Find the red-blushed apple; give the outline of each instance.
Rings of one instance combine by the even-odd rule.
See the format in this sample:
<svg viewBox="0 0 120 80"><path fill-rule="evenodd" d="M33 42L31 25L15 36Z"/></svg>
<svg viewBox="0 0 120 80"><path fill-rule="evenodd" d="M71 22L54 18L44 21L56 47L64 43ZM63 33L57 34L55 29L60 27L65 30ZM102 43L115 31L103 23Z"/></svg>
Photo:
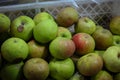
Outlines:
<svg viewBox="0 0 120 80"><path fill-rule="evenodd" d="M101 58L102 57L95 53L89 53L85 55L81 57L80 57L77 63L77 69L82 75L87 76L92 76L96 74L102 69L103 65L103 59Z"/></svg>
<svg viewBox="0 0 120 80"><path fill-rule="evenodd" d="M56 37L49 45L49 50L51 55L56 58L61 59L65 59L72 56L74 54L75 50L75 46L74 42L70 39L62 37Z"/></svg>
<svg viewBox="0 0 120 80"><path fill-rule="evenodd" d="M95 22L91 19L87 17L83 17L79 18L79 19L76 26L74 27L75 29L75 33L79 33L82 32L86 33L91 34L96 30L96 26Z"/></svg>
<svg viewBox="0 0 120 80"><path fill-rule="evenodd" d="M104 29L99 28L97 29L96 29L92 35L93 39L94 37L95 43L95 48L99 50L105 50L106 49L113 44L113 36L111 32L107 29L103 28Z"/></svg>
<svg viewBox="0 0 120 80"><path fill-rule="evenodd" d="M48 48L46 44L41 44L37 42L34 40L30 40L28 43L29 51L29 55L27 55L31 58L36 57L42 58L46 58L48 54Z"/></svg>
<svg viewBox="0 0 120 80"><path fill-rule="evenodd" d="M71 39L72 37L72 35L68 28L63 27L59 26L58 29L58 35L56 36L61 37L63 37Z"/></svg>
<svg viewBox="0 0 120 80"><path fill-rule="evenodd" d="M56 80L69 80L70 77L74 74L75 70L75 66L73 62L70 58L59 60L61 59L57 59L53 58L55 59L50 60L49 64L50 74L51 77Z"/></svg>
<svg viewBox="0 0 120 80"><path fill-rule="evenodd" d="M78 34L74 34L72 38L73 42L75 43L76 49L76 53L80 55L84 55L90 52L93 52L95 47L95 42L91 35L90 35L86 33L76 33Z"/></svg>

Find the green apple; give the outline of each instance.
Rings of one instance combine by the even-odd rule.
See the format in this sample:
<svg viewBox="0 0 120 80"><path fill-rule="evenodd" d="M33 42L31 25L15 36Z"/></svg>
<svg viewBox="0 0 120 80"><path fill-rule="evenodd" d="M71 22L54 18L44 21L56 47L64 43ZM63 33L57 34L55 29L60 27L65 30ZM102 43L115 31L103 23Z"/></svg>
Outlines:
<svg viewBox="0 0 120 80"><path fill-rule="evenodd" d="M120 72L120 58L119 60L120 54L120 47L116 46L111 46L108 48L107 49L104 53L103 55L103 59L105 64L105 66L109 71L114 72Z"/></svg>
<svg viewBox="0 0 120 80"><path fill-rule="evenodd" d="M70 39L72 38L72 35L68 28L63 27L59 26L58 28L58 32L57 36L62 37L64 37Z"/></svg>
<svg viewBox="0 0 120 80"><path fill-rule="evenodd" d="M95 42L92 36L87 33L77 33L73 35L72 40L74 41L76 48L76 54L80 55L84 55L88 53L93 52L95 48Z"/></svg>
<svg viewBox="0 0 120 80"><path fill-rule="evenodd" d="M28 42L29 52L29 57L32 58L36 57L41 58L46 58L48 54L48 49L47 45L37 43L35 40L31 40Z"/></svg>
<svg viewBox="0 0 120 80"><path fill-rule="evenodd" d="M32 59L28 59L25 63L23 67L23 73L26 79L29 80L46 80L47 76L48 78L49 72L49 65L48 64L44 59L40 58L30 58Z"/></svg>
<svg viewBox="0 0 120 80"><path fill-rule="evenodd" d="M20 63L9 64L5 64L7 65L3 66L0 72L0 76L2 80L21 80L23 75L22 74L22 68L24 64L23 62L18 62Z"/></svg>
<svg viewBox="0 0 120 80"><path fill-rule="evenodd" d="M54 58L61 59L65 59L72 56L74 54L75 50L75 46L74 42L70 39L62 37L56 37L49 45L49 49L50 53Z"/></svg>
<svg viewBox="0 0 120 80"><path fill-rule="evenodd" d="M113 35L113 44L111 45L115 46L119 46L120 48L120 35Z"/></svg>
<svg viewBox="0 0 120 80"><path fill-rule="evenodd" d="M120 73L116 73L113 78L115 80L120 80Z"/></svg>
<svg viewBox="0 0 120 80"><path fill-rule="evenodd" d="M74 8L72 7L64 7L66 8L62 8L58 13L56 17L56 20L59 25L65 27L70 27L71 26L78 21L79 17L78 11Z"/></svg>
<svg viewBox="0 0 120 80"><path fill-rule="evenodd" d="M77 63L77 69L82 75L87 76L92 76L96 74L102 69L103 65L103 60L102 59L98 54L94 53L89 53L85 55L81 57L80 57Z"/></svg>
<svg viewBox="0 0 120 80"><path fill-rule="evenodd" d="M109 27L111 32L114 34L120 35L120 27L119 29L120 25L119 26L120 22L120 16L115 16L117 17L113 17L110 22L110 27Z"/></svg>
<svg viewBox="0 0 120 80"><path fill-rule="evenodd" d="M73 75L75 70L75 66L73 62L70 58L65 59L62 60L54 59L49 62L50 73L50 76L56 80L67 80Z"/></svg>
<svg viewBox="0 0 120 80"><path fill-rule="evenodd" d="M96 75L92 76L92 79L90 80L113 80L113 79L112 75L108 72L104 70L99 71Z"/></svg>
<svg viewBox="0 0 120 80"><path fill-rule="evenodd" d="M33 33L34 37L37 42L42 43L44 44L49 42L53 40L55 38L56 38L58 31L58 27L57 23L53 20L47 19L48 20L44 20L42 21L33 28Z"/></svg>
<svg viewBox="0 0 120 80"><path fill-rule="evenodd" d="M108 48L108 47L112 45L113 41L113 36L111 32L107 29L103 28L103 29L98 28L100 29L96 29L92 35L92 37L93 37L95 41L95 46L96 44L95 48L99 50L104 50Z"/></svg>
<svg viewBox="0 0 120 80"><path fill-rule="evenodd" d="M2 13L0 13L0 33L3 32L7 32L8 31L10 27L11 21L9 17Z"/></svg>
<svg viewBox="0 0 120 80"><path fill-rule="evenodd" d="M32 38L33 28L35 25L34 21L32 20L33 19L27 16L20 16L18 17L12 21L11 25L10 32L12 36L20 38L26 41L30 40L31 36Z"/></svg>
<svg viewBox="0 0 120 80"><path fill-rule="evenodd" d="M94 52L98 54L102 57L103 57L103 55L105 51L106 50L94 50Z"/></svg>
<svg viewBox="0 0 120 80"><path fill-rule="evenodd" d="M83 17L79 19L76 26L75 27L75 33L84 32L85 33L92 34L96 29L96 25L94 21L87 17Z"/></svg>
<svg viewBox="0 0 120 80"><path fill-rule="evenodd" d="M40 12L36 14L33 19L36 25L40 22L44 20L49 19L54 20L54 19L51 14L50 14L46 12Z"/></svg>
<svg viewBox="0 0 120 80"><path fill-rule="evenodd" d="M2 57L9 62L16 62L21 61L27 58L29 51L29 49L27 43L22 39L13 37L11 38L10 38L4 41L1 47L1 49Z"/></svg>

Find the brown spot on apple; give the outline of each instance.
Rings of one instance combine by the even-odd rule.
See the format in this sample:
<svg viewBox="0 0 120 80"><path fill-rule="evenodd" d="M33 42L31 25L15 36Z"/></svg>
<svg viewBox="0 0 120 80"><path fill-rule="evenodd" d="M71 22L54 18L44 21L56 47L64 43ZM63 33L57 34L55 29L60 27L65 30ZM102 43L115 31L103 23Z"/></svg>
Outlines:
<svg viewBox="0 0 120 80"><path fill-rule="evenodd" d="M26 23L22 22L20 26L17 28L18 32L22 32L24 29L24 24Z"/></svg>
<svg viewBox="0 0 120 80"><path fill-rule="evenodd" d="M120 58L120 51L118 54L118 58Z"/></svg>

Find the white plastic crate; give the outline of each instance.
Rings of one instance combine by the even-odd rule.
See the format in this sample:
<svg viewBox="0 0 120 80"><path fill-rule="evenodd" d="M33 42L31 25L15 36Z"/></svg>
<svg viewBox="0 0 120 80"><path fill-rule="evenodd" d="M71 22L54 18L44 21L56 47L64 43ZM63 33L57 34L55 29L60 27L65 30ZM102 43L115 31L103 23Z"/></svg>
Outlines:
<svg viewBox="0 0 120 80"><path fill-rule="evenodd" d="M1 6L0 8L0 12L4 13L10 17L11 19L12 20L17 17L21 15L26 15L32 17L39 12L43 11L43 10L48 12L54 16L55 17L56 15L60 10L61 9L67 6L72 6L76 8L78 10L80 17L85 16L87 16L94 20L96 23L97 24L101 25L105 27L107 27L109 23L109 21L113 15L114 14L115 16L116 11L119 11L117 10L112 10L116 8L113 6L117 5L117 4L119 0L32 0L32 2L21 4L17 4L5 6ZM29 1L31 0L26 0Z"/></svg>

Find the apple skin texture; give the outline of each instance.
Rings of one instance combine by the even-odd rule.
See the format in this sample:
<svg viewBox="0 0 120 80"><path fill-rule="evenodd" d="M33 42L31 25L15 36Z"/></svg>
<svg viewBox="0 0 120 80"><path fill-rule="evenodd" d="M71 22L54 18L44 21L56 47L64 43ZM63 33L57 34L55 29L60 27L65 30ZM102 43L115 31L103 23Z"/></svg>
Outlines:
<svg viewBox="0 0 120 80"><path fill-rule="evenodd" d="M82 32L86 33L91 34L96 30L96 24L93 22L95 21L93 21L87 17L83 17L79 19L76 26L75 27L75 33L79 33Z"/></svg>
<svg viewBox="0 0 120 80"><path fill-rule="evenodd" d="M1 47L1 51L3 58L9 62L12 62L21 61L27 58L29 51L29 49L27 43L23 40L19 38L11 37L13 38L10 38L5 41L4 42Z"/></svg>
<svg viewBox="0 0 120 80"><path fill-rule="evenodd" d="M105 52L104 51L103 58L105 66L109 71L114 72L120 72L120 58L119 60L120 52L120 47L116 46L112 46L108 48L107 49Z"/></svg>
<svg viewBox="0 0 120 80"><path fill-rule="evenodd" d="M56 38L50 43L49 48L50 54L54 57L58 59L65 59L73 55L75 51L75 46L74 42L70 39L62 37L58 37Z"/></svg>
<svg viewBox="0 0 120 80"><path fill-rule="evenodd" d="M92 76L96 74L102 69L103 65L103 60L102 59L98 54L94 53L89 53L79 58L79 60L77 62L77 69L82 75L87 76Z"/></svg>
<svg viewBox="0 0 120 80"><path fill-rule="evenodd" d="M0 14L0 33L3 32L7 32L10 27L11 22L9 18L9 16L8 18L5 14L1 13Z"/></svg>
<svg viewBox="0 0 120 80"><path fill-rule="evenodd" d="M49 62L50 74L51 77L56 80L67 80L73 75L75 70L75 66L73 62L70 58L66 58L68 59L64 59L60 60L61 59L57 60L59 59L54 59Z"/></svg>
<svg viewBox="0 0 120 80"><path fill-rule="evenodd" d="M120 16L115 16L117 17L113 17L110 22L110 30L113 34L120 35Z"/></svg>
<svg viewBox="0 0 120 80"><path fill-rule="evenodd" d="M78 33L74 35L73 36L72 40L74 41L76 48L76 53L80 55L84 55L90 52L93 52L95 47L95 42L93 38L91 38L93 37L86 33Z"/></svg>
<svg viewBox="0 0 120 80"><path fill-rule="evenodd" d="M44 20L42 21L33 28L33 33L34 37L37 42L42 43L44 44L49 42L53 40L55 38L56 38L58 31L58 27L56 22L52 20L48 19L46 20Z"/></svg>
<svg viewBox="0 0 120 80"><path fill-rule="evenodd" d="M113 44L111 45L115 46L119 46L120 48L120 35L113 35Z"/></svg>

